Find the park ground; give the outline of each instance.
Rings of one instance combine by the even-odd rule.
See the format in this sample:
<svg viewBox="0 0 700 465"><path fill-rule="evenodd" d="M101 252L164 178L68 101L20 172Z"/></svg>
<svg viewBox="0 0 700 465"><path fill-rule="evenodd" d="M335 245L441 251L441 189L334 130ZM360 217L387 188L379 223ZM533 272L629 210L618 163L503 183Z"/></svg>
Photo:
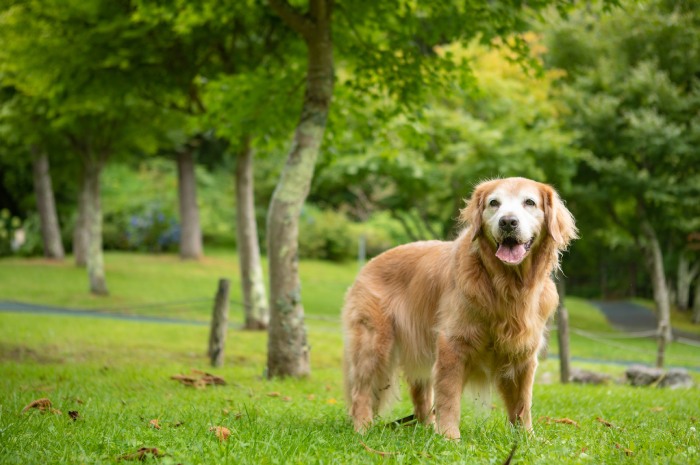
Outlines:
<svg viewBox="0 0 700 465"><path fill-rule="evenodd" d="M338 315L344 293L357 271L357 265L304 261L300 268L312 356L312 376L302 380L267 380L264 375L267 334L237 330L242 321L236 256L221 250L212 250L201 262L180 262L176 256L108 253L106 259L111 296L98 299L87 294L85 272L69 263L57 264L38 259L0 259L0 299L72 309L96 309L101 313L84 316L6 311L0 312L0 463L127 463L142 456L150 463L459 463L503 463L515 445L512 463L700 463L700 388L671 391L655 388L633 388L621 383L627 363L653 363L655 344L651 339L628 339L609 324L600 310L587 301L573 297L567 300L572 329L571 348L575 367L608 373L614 380L603 386L560 385L555 331L552 335L548 357L541 363L534 395L535 434L529 435L509 427L499 400L495 398L492 412L475 412L465 400L461 426L462 442L447 442L419 424L393 428L385 422L411 413L406 394L364 438L354 434L346 416L342 388L341 362L342 340ZM218 277L232 278L232 323L227 342L225 366L210 369L205 353L212 302ZM668 365L688 368L699 383L700 347L675 342L668 348ZM178 374L200 379L204 371L226 380L226 384L188 386L170 377ZM51 399L50 409L24 408L41 397ZM153 320L117 319L113 315L147 316Z"/></svg>

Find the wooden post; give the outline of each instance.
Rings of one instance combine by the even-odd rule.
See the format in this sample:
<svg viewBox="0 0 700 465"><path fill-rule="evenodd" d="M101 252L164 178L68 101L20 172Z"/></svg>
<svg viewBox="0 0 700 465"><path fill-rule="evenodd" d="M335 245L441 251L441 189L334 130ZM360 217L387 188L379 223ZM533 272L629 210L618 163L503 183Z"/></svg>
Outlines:
<svg viewBox="0 0 700 465"><path fill-rule="evenodd" d="M562 384L567 384L570 379L570 361L569 338L569 322L568 311L565 306L564 302L565 294L565 287L564 278L561 273L557 273L556 280L557 289L559 296L558 315L557 319L558 323L558 340L559 348L560 370L560 380Z"/></svg>
<svg viewBox="0 0 700 465"><path fill-rule="evenodd" d="M219 281L212 316L208 352L212 366L218 367L223 366L225 341L227 333L229 308L229 298L230 280L221 278Z"/></svg>

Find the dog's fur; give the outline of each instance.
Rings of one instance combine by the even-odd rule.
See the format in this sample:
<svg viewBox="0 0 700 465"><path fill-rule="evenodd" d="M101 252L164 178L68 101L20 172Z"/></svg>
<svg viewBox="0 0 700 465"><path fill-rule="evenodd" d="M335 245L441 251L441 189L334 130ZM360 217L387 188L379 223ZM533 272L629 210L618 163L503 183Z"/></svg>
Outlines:
<svg viewBox="0 0 700 465"><path fill-rule="evenodd" d="M347 401L355 429L363 433L378 412L395 396L397 369L401 366L407 378L416 418L426 423L435 422L435 430L449 438L458 439L461 397L466 382L482 387L494 382L504 401L510 421L531 430L531 399L538 352L542 346L546 322L557 306L558 294L550 275L558 265L560 254L577 235L573 217L550 186L522 178L508 178L483 182L476 187L460 217L466 226L455 240L450 242L433 241L417 242L396 247L371 260L362 270L347 294L343 312L343 323L345 336L344 367Z"/></svg>

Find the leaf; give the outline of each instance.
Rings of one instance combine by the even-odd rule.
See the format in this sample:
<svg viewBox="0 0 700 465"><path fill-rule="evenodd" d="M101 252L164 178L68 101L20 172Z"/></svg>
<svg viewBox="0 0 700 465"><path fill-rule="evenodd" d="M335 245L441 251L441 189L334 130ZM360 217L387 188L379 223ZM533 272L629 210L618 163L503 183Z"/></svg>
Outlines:
<svg viewBox="0 0 700 465"><path fill-rule="evenodd" d="M611 423L605 420L600 417L597 417L596 420L604 425L608 427L613 427L615 426Z"/></svg>
<svg viewBox="0 0 700 465"><path fill-rule="evenodd" d="M22 413L26 412L31 409L35 408L43 411L51 407L52 403L48 398L41 398L33 401L22 409Z"/></svg>
<svg viewBox="0 0 700 465"><path fill-rule="evenodd" d="M213 426L208 430L214 432L215 436L219 439L220 443L226 440L230 437L231 433L231 432L228 428L221 426Z"/></svg>
<svg viewBox="0 0 700 465"><path fill-rule="evenodd" d="M616 443L615 446L617 449L621 449L627 456L633 456L634 454L635 453L631 450L627 448L622 447L619 443Z"/></svg>
<svg viewBox="0 0 700 465"><path fill-rule="evenodd" d="M292 397L288 396L286 396L281 399L285 402L290 402L292 399Z"/></svg>
<svg viewBox="0 0 700 465"><path fill-rule="evenodd" d="M307 396L307 400L312 401L314 401L316 397L314 394L310 394L308 395Z"/></svg>
<svg viewBox="0 0 700 465"><path fill-rule="evenodd" d="M276 392L271 392L267 393L267 396L270 397L280 397L281 395L280 393L275 391Z"/></svg>
<svg viewBox="0 0 700 465"><path fill-rule="evenodd" d="M129 461L136 460L143 461L147 459L149 455L150 455L156 458L162 457L165 454L156 448L152 448L142 447L137 451L133 453L128 454L124 454L116 459L121 462L122 460Z"/></svg>
<svg viewBox="0 0 700 465"><path fill-rule="evenodd" d="M70 418L74 421L78 421L77 420L80 416L79 412L77 411L69 411L68 414Z"/></svg>
<svg viewBox="0 0 700 465"><path fill-rule="evenodd" d="M665 407L658 406L648 409L652 412L660 412L666 409L665 408Z"/></svg>
<svg viewBox="0 0 700 465"><path fill-rule="evenodd" d="M22 409L22 413L25 413L31 409L36 409L42 412L50 412L56 414L61 414L63 413L59 410L51 407L52 405L51 401L47 398L41 398L33 401Z"/></svg>
<svg viewBox="0 0 700 465"><path fill-rule="evenodd" d="M334 398L331 398L327 400L327 403L331 405L333 405L337 404L338 401Z"/></svg>
<svg viewBox="0 0 700 465"><path fill-rule="evenodd" d="M547 424L555 423L566 424L572 425L578 428L580 427L578 423L574 420L567 418L562 418L558 419L549 417L547 416L543 416L545 417L541 417L538 421L543 422Z"/></svg>
<svg viewBox="0 0 700 465"><path fill-rule="evenodd" d="M149 425L150 425L155 429L160 430L161 428L159 424L159 420L157 419L153 419L149 421Z"/></svg>
<svg viewBox="0 0 700 465"><path fill-rule="evenodd" d="M209 373L193 369L191 371L192 375L187 375L179 374L170 376L170 379L178 381L184 385L194 387L199 389L204 388L208 385L227 385L226 381L222 378Z"/></svg>

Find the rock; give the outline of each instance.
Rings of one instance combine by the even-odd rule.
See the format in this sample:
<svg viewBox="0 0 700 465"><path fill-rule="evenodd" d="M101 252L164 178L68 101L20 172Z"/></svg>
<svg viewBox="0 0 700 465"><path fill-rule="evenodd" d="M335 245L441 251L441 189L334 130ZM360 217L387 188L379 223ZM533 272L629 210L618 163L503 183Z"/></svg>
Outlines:
<svg viewBox="0 0 700 465"><path fill-rule="evenodd" d="M663 369L649 367L641 365L632 365L625 372L626 377L632 386L647 386L652 384L663 376L664 372Z"/></svg>
<svg viewBox="0 0 700 465"><path fill-rule="evenodd" d="M570 376L570 381L574 383L599 385L608 383L611 379L611 376L604 374L597 373L586 370L572 369Z"/></svg>
<svg viewBox="0 0 700 465"><path fill-rule="evenodd" d="M693 380L687 370L679 368L675 368L669 370L659 384L660 387L667 387L671 389L686 388L690 388L694 386Z"/></svg>
<svg viewBox="0 0 700 465"><path fill-rule="evenodd" d="M688 388L694 385L692 378L685 369L677 368L671 369L667 371L659 368L653 368L640 365L633 365L628 368L625 373L627 378L631 385L636 386L647 386L654 385L660 387L667 387L671 389L684 388Z"/></svg>

